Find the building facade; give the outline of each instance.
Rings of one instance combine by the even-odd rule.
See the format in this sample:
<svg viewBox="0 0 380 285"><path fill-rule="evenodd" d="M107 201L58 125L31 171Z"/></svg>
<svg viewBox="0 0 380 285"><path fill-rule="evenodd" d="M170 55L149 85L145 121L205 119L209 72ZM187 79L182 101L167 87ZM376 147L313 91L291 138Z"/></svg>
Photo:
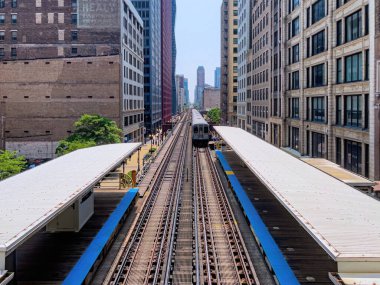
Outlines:
<svg viewBox="0 0 380 285"><path fill-rule="evenodd" d="M222 119L222 123L232 126L237 126L237 109L238 77L238 5L238 1L230 0L225 0L222 2L221 13L221 97Z"/></svg>
<svg viewBox="0 0 380 285"><path fill-rule="evenodd" d="M161 9L161 0L133 0L132 2L138 12L144 23L144 110L145 108L144 118L146 134L154 133L162 124L162 52L161 50L162 46Z"/></svg>
<svg viewBox="0 0 380 285"><path fill-rule="evenodd" d="M129 1L120 2L124 6L119 8L118 1L108 6L108 13L102 17L96 17L96 13L103 13L104 3L100 0L94 4L97 12L87 11L84 3L75 1L4 1L0 8L0 62L1 102L2 146L12 150L18 150L28 158L53 158L58 141L67 137L73 130L73 123L84 114L99 114L116 121L128 139L136 141L141 140L143 118L142 113L141 98L142 69L141 62L142 53L141 20ZM135 32L134 38L123 27L132 23L131 30ZM128 126L123 125L128 120Z"/></svg>
<svg viewBox="0 0 380 285"><path fill-rule="evenodd" d="M203 98L203 91L205 87L205 69L203 66L199 66L197 69L197 84L195 88L195 105L196 105L201 108L202 108Z"/></svg>
<svg viewBox="0 0 380 285"><path fill-rule="evenodd" d="M177 112L176 108L177 104L176 99L176 86L175 82L176 70L176 59L177 55L176 40L175 33L176 13L176 0L172 0L172 50L172 113L174 116Z"/></svg>
<svg viewBox="0 0 380 285"><path fill-rule="evenodd" d="M184 84L185 100L185 106L188 107L190 106L189 84L189 80L186 78L184 78Z"/></svg>
<svg viewBox="0 0 380 285"><path fill-rule="evenodd" d="M220 108L220 89L213 87L205 87L203 94L203 108L205 111L209 111L211 109L216 108Z"/></svg>
<svg viewBox="0 0 380 285"><path fill-rule="evenodd" d="M176 96L177 108L177 112L181 113L184 109L185 103L185 79L183 75L176 75L176 90L177 94Z"/></svg>
<svg viewBox="0 0 380 285"><path fill-rule="evenodd" d="M219 67L217 67L214 72L214 86L215 88L219 88L220 90L221 84L221 68Z"/></svg>

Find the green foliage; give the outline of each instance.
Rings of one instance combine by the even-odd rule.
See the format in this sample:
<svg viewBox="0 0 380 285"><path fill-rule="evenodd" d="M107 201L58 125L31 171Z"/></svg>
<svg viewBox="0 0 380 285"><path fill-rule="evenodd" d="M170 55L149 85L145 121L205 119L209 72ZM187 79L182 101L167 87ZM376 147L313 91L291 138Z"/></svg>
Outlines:
<svg viewBox="0 0 380 285"><path fill-rule="evenodd" d="M60 156L67 154L76 150L91 147L96 146L96 144L95 142L91 140L87 141L83 140L76 140L72 141L66 140L61 140L56 150L56 154Z"/></svg>
<svg viewBox="0 0 380 285"><path fill-rule="evenodd" d="M17 156L17 152L4 151L0 151L0 180L2 180L19 173L25 169L27 164L26 159L22 156Z"/></svg>
<svg viewBox="0 0 380 285"><path fill-rule="evenodd" d="M220 124L221 120L221 110L218 108L213 108L208 111L207 115L210 119L213 124Z"/></svg>
<svg viewBox="0 0 380 285"><path fill-rule="evenodd" d="M149 152L152 153L156 152L157 148L153 147L150 149L149 148Z"/></svg>
<svg viewBox="0 0 380 285"><path fill-rule="evenodd" d="M73 134L68 137L67 139L60 141L59 145L56 150L56 154L63 155L79 149L100 145L118 143L122 142L121 141L122 130L118 128L115 122L107 118L103 117L99 115L93 115L85 114L77 121L74 124L75 129Z"/></svg>

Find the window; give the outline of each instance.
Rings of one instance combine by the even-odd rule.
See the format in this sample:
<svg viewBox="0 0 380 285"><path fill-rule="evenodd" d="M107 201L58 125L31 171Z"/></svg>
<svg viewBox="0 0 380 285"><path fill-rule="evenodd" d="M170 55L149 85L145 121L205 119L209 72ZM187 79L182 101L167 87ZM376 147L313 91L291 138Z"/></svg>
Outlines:
<svg viewBox="0 0 380 285"><path fill-rule="evenodd" d="M77 41L78 39L78 31L71 31L71 41Z"/></svg>
<svg viewBox="0 0 380 285"><path fill-rule="evenodd" d="M345 18L345 42L349 42L359 38L360 36L361 38L362 21L361 16L361 10L358 11Z"/></svg>
<svg viewBox="0 0 380 285"><path fill-rule="evenodd" d="M310 25L310 8L309 6L306 10L306 27L309 27Z"/></svg>
<svg viewBox="0 0 380 285"><path fill-rule="evenodd" d="M362 150L361 143L355 142L356 141L345 140L345 168L351 171L356 173L361 174L362 168Z"/></svg>
<svg viewBox="0 0 380 285"><path fill-rule="evenodd" d="M321 53L325 51L325 32L324 30L312 36L312 54L313 56L317 54Z"/></svg>
<svg viewBox="0 0 380 285"><path fill-rule="evenodd" d="M369 34L369 5L366 5L365 8L365 29L364 34L367 35Z"/></svg>
<svg viewBox="0 0 380 285"><path fill-rule="evenodd" d="M0 0L0 8L4 8L5 6L5 0Z"/></svg>
<svg viewBox="0 0 380 285"><path fill-rule="evenodd" d="M71 14L71 24L76 25L77 23L77 14Z"/></svg>
<svg viewBox="0 0 380 285"><path fill-rule="evenodd" d="M292 63L300 62L299 61L299 44L298 44L292 47Z"/></svg>
<svg viewBox="0 0 380 285"><path fill-rule="evenodd" d="M5 15L4 14L0 14L0 25L3 25L5 22Z"/></svg>
<svg viewBox="0 0 380 285"><path fill-rule="evenodd" d="M342 96L337 96L336 99L336 125L342 125Z"/></svg>
<svg viewBox="0 0 380 285"><path fill-rule="evenodd" d="M300 4L300 0L292 0L292 10L293 10L299 6Z"/></svg>
<svg viewBox="0 0 380 285"><path fill-rule="evenodd" d="M5 32L4 31L0 31L0 41L4 41L5 39Z"/></svg>
<svg viewBox="0 0 380 285"><path fill-rule="evenodd" d="M312 132L312 157L320 158L324 158L325 156L325 138L324 134L323 134Z"/></svg>
<svg viewBox="0 0 380 285"><path fill-rule="evenodd" d="M324 122L325 116L325 110L324 97L315 97L313 98L312 99L312 109L311 116L312 114L311 120L315 122Z"/></svg>
<svg viewBox="0 0 380 285"><path fill-rule="evenodd" d="M292 90L296 90L299 89L299 71L294 71L296 72L292 72L292 84L291 88Z"/></svg>
<svg viewBox="0 0 380 285"><path fill-rule="evenodd" d="M342 161L342 142L341 138L336 138L336 164L341 165Z"/></svg>
<svg viewBox="0 0 380 285"><path fill-rule="evenodd" d="M370 67L369 60L370 59L369 56L369 50L367 50L369 49L365 50L365 71L364 69L365 73L364 80L369 80L369 71Z"/></svg>
<svg viewBox="0 0 380 285"><path fill-rule="evenodd" d="M325 17L325 0L318 0L317 2L312 5L312 24L316 23L316 22Z"/></svg>
<svg viewBox="0 0 380 285"><path fill-rule="evenodd" d="M12 0L11 3L11 7L13 8L17 8L17 0Z"/></svg>
<svg viewBox="0 0 380 285"><path fill-rule="evenodd" d="M340 58L336 60L336 83L339 84L343 82L342 65L342 59Z"/></svg>
<svg viewBox="0 0 380 285"><path fill-rule="evenodd" d="M74 56L75 55L78 53L78 49L73 47L71 50L71 52Z"/></svg>
<svg viewBox="0 0 380 285"><path fill-rule="evenodd" d="M364 97L364 129L368 129L369 127L369 94L365 94Z"/></svg>
<svg viewBox="0 0 380 285"><path fill-rule="evenodd" d="M345 82L352 82L361 81L362 79L362 53L358 53L353 55L345 57Z"/></svg>
<svg viewBox="0 0 380 285"><path fill-rule="evenodd" d="M352 95L348 96L345 96L345 125L351 127L361 127L362 123L362 116L361 95Z"/></svg>
<svg viewBox="0 0 380 285"><path fill-rule="evenodd" d="M13 58L17 57L17 52L16 48L11 48L11 57Z"/></svg>
<svg viewBox="0 0 380 285"><path fill-rule="evenodd" d="M0 59L4 57L5 55L5 53L4 48L0 48Z"/></svg>
<svg viewBox="0 0 380 285"><path fill-rule="evenodd" d="M71 3L72 8L77 8L77 0L72 0Z"/></svg>
<svg viewBox="0 0 380 285"><path fill-rule="evenodd" d="M312 67L312 87L319 87L324 85L324 64L320 64Z"/></svg>
<svg viewBox="0 0 380 285"><path fill-rule="evenodd" d="M300 30L299 21L299 17L298 17L292 21L292 37L293 37L299 34Z"/></svg>
<svg viewBox="0 0 380 285"><path fill-rule="evenodd" d="M12 14L11 17L11 23L13 24L17 24L17 14Z"/></svg>
<svg viewBox="0 0 380 285"><path fill-rule="evenodd" d="M337 46L341 45L343 41L342 38L342 20L338 20L340 21L337 21L336 28L336 44Z"/></svg>
<svg viewBox="0 0 380 285"><path fill-rule="evenodd" d="M292 126L291 136L292 134L291 145L292 149L297 150L295 151L299 151L299 128L293 127Z"/></svg>
<svg viewBox="0 0 380 285"><path fill-rule="evenodd" d="M12 41L17 41L17 31L11 31L11 37Z"/></svg>
<svg viewBox="0 0 380 285"><path fill-rule="evenodd" d="M291 117L295 119L299 119L299 98L292 98L291 100L292 104Z"/></svg>

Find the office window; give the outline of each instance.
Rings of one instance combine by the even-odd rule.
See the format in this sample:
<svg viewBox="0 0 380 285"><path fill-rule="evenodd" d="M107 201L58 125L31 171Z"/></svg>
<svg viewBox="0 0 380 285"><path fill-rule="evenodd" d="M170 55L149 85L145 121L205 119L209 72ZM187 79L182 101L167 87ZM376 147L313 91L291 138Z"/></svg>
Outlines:
<svg viewBox="0 0 380 285"><path fill-rule="evenodd" d="M0 8L4 8L5 6L5 0L0 0Z"/></svg>
<svg viewBox="0 0 380 285"><path fill-rule="evenodd" d="M71 50L71 52L74 56L75 55L78 53L78 49L73 47Z"/></svg>
<svg viewBox="0 0 380 285"><path fill-rule="evenodd" d="M336 60L336 83L339 84L343 82L342 65L342 59L340 58Z"/></svg>
<svg viewBox="0 0 380 285"><path fill-rule="evenodd" d="M299 128L293 127L292 126L291 133L292 137L291 141L291 145L292 149L297 150L295 151L299 151Z"/></svg>
<svg viewBox="0 0 380 285"><path fill-rule="evenodd" d="M77 0L72 0L71 3L72 8L77 8Z"/></svg>
<svg viewBox="0 0 380 285"><path fill-rule="evenodd" d="M311 120L315 122L324 122L325 118L325 110L324 97L313 97L312 100Z"/></svg>
<svg viewBox="0 0 380 285"><path fill-rule="evenodd" d="M71 14L71 24L76 25L77 25L77 14Z"/></svg>
<svg viewBox="0 0 380 285"><path fill-rule="evenodd" d="M17 31L11 31L11 38L13 42L16 41L17 41Z"/></svg>
<svg viewBox="0 0 380 285"><path fill-rule="evenodd" d="M325 143L325 135L323 134L312 132L312 157L319 158L324 158L325 156L325 148L326 150Z"/></svg>
<svg viewBox="0 0 380 285"><path fill-rule="evenodd" d="M306 27L309 27L310 25L310 8L309 6L306 10Z"/></svg>
<svg viewBox="0 0 380 285"><path fill-rule="evenodd" d="M292 2L292 10L293 10L299 6L300 4L300 0L291 0Z"/></svg>
<svg viewBox="0 0 380 285"><path fill-rule="evenodd" d="M318 64L320 65L313 66L312 69L312 87L319 87L324 85L324 64Z"/></svg>
<svg viewBox="0 0 380 285"><path fill-rule="evenodd" d="M353 141L347 140L345 140L345 168L351 171L356 173L361 174L362 168L362 150L361 143Z"/></svg>
<svg viewBox="0 0 380 285"><path fill-rule="evenodd" d="M299 17L298 17L292 21L292 37L293 37L299 34L300 30L299 21Z"/></svg>
<svg viewBox="0 0 380 285"><path fill-rule="evenodd" d="M317 54L321 53L325 51L325 32L324 30L312 36L312 54L313 56Z"/></svg>
<svg viewBox="0 0 380 285"><path fill-rule="evenodd" d="M316 22L325 17L325 0L320 0L318 1L312 5L312 24L316 23Z"/></svg>
<svg viewBox="0 0 380 285"><path fill-rule="evenodd" d="M341 124L342 126L342 96L337 96L336 99L336 125L340 126Z"/></svg>
<svg viewBox="0 0 380 285"><path fill-rule="evenodd" d="M369 5L366 5L365 8L365 27L364 34L367 35L369 34Z"/></svg>
<svg viewBox="0 0 380 285"><path fill-rule="evenodd" d="M292 98L291 101L292 102L291 105L291 117L295 119L299 119L300 115L299 117L299 98Z"/></svg>
<svg viewBox="0 0 380 285"><path fill-rule="evenodd" d="M340 21L337 21L336 26L336 45L338 46L342 44L343 43L342 26L342 20L338 20Z"/></svg>
<svg viewBox="0 0 380 285"><path fill-rule="evenodd" d="M300 62L299 61L299 44L298 44L292 47L292 63Z"/></svg>
<svg viewBox="0 0 380 285"><path fill-rule="evenodd" d="M341 138L336 138L336 164L341 165L342 163L342 142Z"/></svg>
<svg viewBox="0 0 380 285"><path fill-rule="evenodd" d="M370 57L369 59L369 50L367 50L369 49L365 50L365 71L364 69L365 75L364 80L369 80L369 70L370 66L369 61Z"/></svg>
<svg viewBox="0 0 380 285"><path fill-rule="evenodd" d="M345 125L351 127L361 127L362 123L362 107L361 100L362 96L360 95L352 95L348 96L345 96Z"/></svg>
<svg viewBox="0 0 380 285"><path fill-rule="evenodd" d="M0 25L3 25L5 22L5 15L4 14L0 14Z"/></svg>
<svg viewBox="0 0 380 285"><path fill-rule="evenodd" d="M11 17L11 23L13 24L17 24L17 14L12 14Z"/></svg>
<svg viewBox="0 0 380 285"><path fill-rule="evenodd" d="M5 39L5 32L4 31L0 31L0 41L4 41Z"/></svg>
<svg viewBox="0 0 380 285"><path fill-rule="evenodd" d="M6 55L5 54L4 48L0 48L0 58L2 58Z"/></svg>
<svg viewBox="0 0 380 285"><path fill-rule="evenodd" d="M17 8L17 0L11 0L11 7L13 8Z"/></svg>
<svg viewBox="0 0 380 285"><path fill-rule="evenodd" d="M13 58L17 57L17 52L16 48L11 48L11 57Z"/></svg>
<svg viewBox="0 0 380 285"><path fill-rule="evenodd" d="M77 41L78 39L78 31L71 31L71 41Z"/></svg>
<svg viewBox="0 0 380 285"><path fill-rule="evenodd" d="M349 42L361 37L362 33L361 28L362 30L362 21L361 10L358 11L345 18L345 42Z"/></svg>
<svg viewBox="0 0 380 285"><path fill-rule="evenodd" d="M296 90L299 89L299 71L294 71L296 72L292 72L292 84L291 88L292 90Z"/></svg>
<svg viewBox="0 0 380 285"><path fill-rule="evenodd" d="M362 53L358 53L353 55L345 57L345 82L352 82L361 81L362 79Z"/></svg>

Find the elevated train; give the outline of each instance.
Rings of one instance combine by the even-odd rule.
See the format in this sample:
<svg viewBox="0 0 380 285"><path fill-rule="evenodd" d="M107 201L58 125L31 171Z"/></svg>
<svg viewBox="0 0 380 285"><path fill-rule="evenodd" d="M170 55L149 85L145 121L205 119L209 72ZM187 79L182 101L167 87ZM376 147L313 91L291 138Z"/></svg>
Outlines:
<svg viewBox="0 0 380 285"><path fill-rule="evenodd" d="M203 117L197 110L193 109L192 112L192 143L194 147L199 148L206 148L208 145L210 138L210 130L209 125L205 120Z"/></svg>

